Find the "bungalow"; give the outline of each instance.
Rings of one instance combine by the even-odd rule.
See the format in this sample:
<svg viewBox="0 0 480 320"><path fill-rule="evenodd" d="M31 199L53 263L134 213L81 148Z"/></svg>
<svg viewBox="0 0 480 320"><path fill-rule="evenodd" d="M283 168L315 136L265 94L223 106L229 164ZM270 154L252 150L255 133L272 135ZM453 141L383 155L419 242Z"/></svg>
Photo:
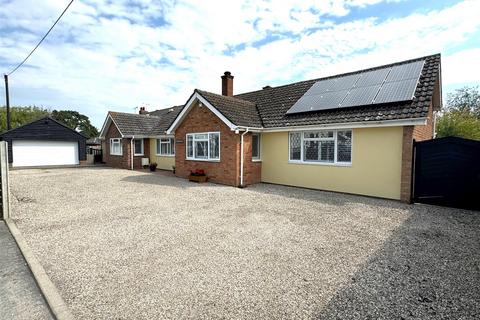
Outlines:
<svg viewBox="0 0 480 320"><path fill-rule="evenodd" d="M213 182L235 186L243 186L263 182L335 191L409 201L411 193L412 155L412 141L431 139L434 133L435 112L441 108L441 61L439 54L349 73L274 87L267 86L261 90L233 95L233 76L227 71L222 77L222 95L195 89L185 105L149 113L142 109L139 115L109 112L101 133L106 143L107 165L134 169L141 164L136 157L146 157L158 163L160 168L169 169L175 164L177 177L187 177L191 170L203 169Z"/></svg>

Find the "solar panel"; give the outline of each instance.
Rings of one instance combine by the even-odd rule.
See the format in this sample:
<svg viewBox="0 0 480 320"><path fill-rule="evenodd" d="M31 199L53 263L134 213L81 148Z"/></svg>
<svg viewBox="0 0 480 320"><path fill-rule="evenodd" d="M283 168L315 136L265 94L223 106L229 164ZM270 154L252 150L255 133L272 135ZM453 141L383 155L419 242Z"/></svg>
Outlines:
<svg viewBox="0 0 480 320"><path fill-rule="evenodd" d="M424 65L424 60L411 62L348 75L335 77L315 82L310 88L287 112L287 114L359 106L412 100L414 95L415 90Z"/></svg>
<svg viewBox="0 0 480 320"><path fill-rule="evenodd" d="M316 82L304 95L314 95L323 93L328 92L338 91L350 89L355 83L360 76L361 75L358 74L336 78L323 80Z"/></svg>
<svg viewBox="0 0 480 320"><path fill-rule="evenodd" d="M417 83L417 79L409 79L401 81L385 83L380 90L374 102L376 104L381 103L396 102L412 100L413 98Z"/></svg>
<svg viewBox="0 0 480 320"><path fill-rule="evenodd" d="M358 80L360 78L360 74L354 74L356 75L351 75L338 78L334 79L333 83L332 90L333 91L347 90L352 88Z"/></svg>
<svg viewBox="0 0 480 320"><path fill-rule="evenodd" d="M420 75L423 68L424 62L423 60L418 61L406 64L397 65L392 67L391 71L386 79L386 82L392 82L405 80L410 79L418 79Z"/></svg>
<svg viewBox="0 0 480 320"><path fill-rule="evenodd" d="M356 106L367 105L371 104L381 86L380 84L372 86L357 88L352 89L341 104L341 107L351 107Z"/></svg>
<svg viewBox="0 0 480 320"><path fill-rule="evenodd" d="M365 72L366 73L361 73L361 77L360 78L356 84L356 87L366 87L379 84L382 84L387 76L390 70L390 68L383 68L385 69L381 69Z"/></svg>
<svg viewBox="0 0 480 320"><path fill-rule="evenodd" d="M327 109L338 108L340 104L348 93L348 90L344 90L340 91L330 92L326 92L316 95L305 95L300 98L287 112L288 114L295 113L313 111L325 110Z"/></svg>

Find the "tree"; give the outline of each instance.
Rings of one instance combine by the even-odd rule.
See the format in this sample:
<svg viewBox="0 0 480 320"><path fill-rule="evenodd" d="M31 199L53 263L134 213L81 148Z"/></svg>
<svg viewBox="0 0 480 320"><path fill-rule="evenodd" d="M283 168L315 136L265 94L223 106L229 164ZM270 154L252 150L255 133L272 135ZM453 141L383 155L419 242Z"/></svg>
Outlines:
<svg viewBox="0 0 480 320"><path fill-rule="evenodd" d="M98 132L97 128L92 125L88 117L76 111L68 110L54 110L51 115L54 119L61 122L65 124L69 127L81 133L87 137L90 138L98 136L99 132Z"/></svg>
<svg viewBox="0 0 480 320"><path fill-rule="evenodd" d="M27 107L11 107L10 109L11 127L12 129L23 125L45 116L49 115L49 110L45 109L34 106L29 106ZM7 130L6 115L6 107L0 107L0 132L3 132Z"/></svg>
<svg viewBox="0 0 480 320"><path fill-rule="evenodd" d="M46 116L50 116L56 120L61 122L73 129L83 134L89 138L96 137L99 133L96 127L91 124L88 117L75 111L63 110L55 110L51 112L47 109L40 108L35 106L23 107L16 106L10 108L11 124L12 129L23 125ZM7 127L6 120L6 107L0 107L0 132L5 132Z"/></svg>
<svg viewBox="0 0 480 320"><path fill-rule="evenodd" d="M466 87L457 90L453 93L449 94L447 100L447 104L444 111L437 120L437 137L455 136L470 139L480 140L480 95L478 86L476 87Z"/></svg>

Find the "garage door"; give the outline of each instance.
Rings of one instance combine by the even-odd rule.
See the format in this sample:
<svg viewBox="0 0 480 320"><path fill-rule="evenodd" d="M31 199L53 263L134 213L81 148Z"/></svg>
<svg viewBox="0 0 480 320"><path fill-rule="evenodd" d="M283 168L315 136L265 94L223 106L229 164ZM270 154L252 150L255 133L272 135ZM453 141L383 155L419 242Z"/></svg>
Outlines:
<svg viewBox="0 0 480 320"><path fill-rule="evenodd" d="M78 142L62 141L35 141L13 140L12 145L13 167L36 166L63 165L75 165L79 164L78 149Z"/></svg>

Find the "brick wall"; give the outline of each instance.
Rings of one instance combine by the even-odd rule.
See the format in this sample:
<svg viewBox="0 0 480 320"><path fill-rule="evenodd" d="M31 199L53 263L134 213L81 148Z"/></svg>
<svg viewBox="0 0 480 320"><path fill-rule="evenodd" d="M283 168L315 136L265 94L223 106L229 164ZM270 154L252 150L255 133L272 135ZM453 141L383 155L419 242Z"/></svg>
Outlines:
<svg viewBox="0 0 480 320"><path fill-rule="evenodd" d="M150 142L148 138L147 139L143 139L144 147L144 151L143 155L138 156L134 156L134 169L138 169L142 168L141 161L142 158L149 158L150 152ZM128 139L129 144L130 143L130 139Z"/></svg>
<svg viewBox="0 0 480 320"><path fill-rule="evenodd" d="M121 138L121 135L115 125L111 124L106 134L105 139L103 161L109 166L117 168L131 169L131 152L132 148L131 143L131 139L127 138L122 138L122 143L123 155L110 155L110 138ZM141 158L146 157L148 158L150 153L150 146L149 139L144 139L144 156L134 156L134 169L138 169L141 168Z"/></svg>
<svg viewBox="0 0 480 320"><path fill-rule="evenodd" d="M433 106L430 104L426 125L406 126L403 127L403 137L402 158L401 181L401 201L410 203L411 199L412 188L411 184L413 165L413 140L419 141L433 139L434 131Z"/></svg>
<svg viewBox="0 0 480 320"><path fill-rule="evenodd" d="M248 185L257 183L261 182L261 171L262 163L258 161L252 161L252 134L250 133L244 134L244 185Z"/></svg>
<svg viewBox="0 0 480 320"><path fill-rule="evenodd" d="M413 131L413 138L417 141L421 141L426 140L433 139L434 133L434 126L433 109L433 105L431 104L429 108L429 110L427 118L427 124L425 125L420 125L414 126Z"/></svg>
<svg viewBox="0 0 480 320"><path fill-rule="evenodd" d="M110 138L121 138L121 135L115 125L111 124L105 136L105 143L104 160L107 165L113 167L119 168L130 169L130 139L122 139L123 155L110 155Z"/></svg>
<svg viewBox="0 0 480 320"><path fill-rule="evenodd" d="M401 180L401 192L400 197L401 201L406 202L410 202L411 198L411 181L412 167L413 145L413 136L414 126L404 126L403 129L402 157Z"/></svg>
<svg viewBox="0 0 480 320"><path fill-rule="evenodd" d="M200 107L195 104L175 132L176 146L175 167L176 165L176 176L187 178L191 171L198 169L204 169L209 179L209 181L234 186L239 186L240 182L240 134L236 134L206 107ZM220 162L186 160L186 133L200 133L202 132L220 132ZM244 137L244 184L260 183L261 173L261 162L252 162L251 155L251 134L247 133Z"/></svg>
<svg viewBox="0 0 480 320"><path fill-rule="evenodd" d="M191 109L184 120L175 131L176 149L175 163L177 176L187 178L191 170L201 169L205 170L209 180L213 182L235 186L239 186L239 173L240 135L236 134L206 107L199 107L197 103ZM220 162L186 160L186 133L216 132L220 132Z"/></svg>

